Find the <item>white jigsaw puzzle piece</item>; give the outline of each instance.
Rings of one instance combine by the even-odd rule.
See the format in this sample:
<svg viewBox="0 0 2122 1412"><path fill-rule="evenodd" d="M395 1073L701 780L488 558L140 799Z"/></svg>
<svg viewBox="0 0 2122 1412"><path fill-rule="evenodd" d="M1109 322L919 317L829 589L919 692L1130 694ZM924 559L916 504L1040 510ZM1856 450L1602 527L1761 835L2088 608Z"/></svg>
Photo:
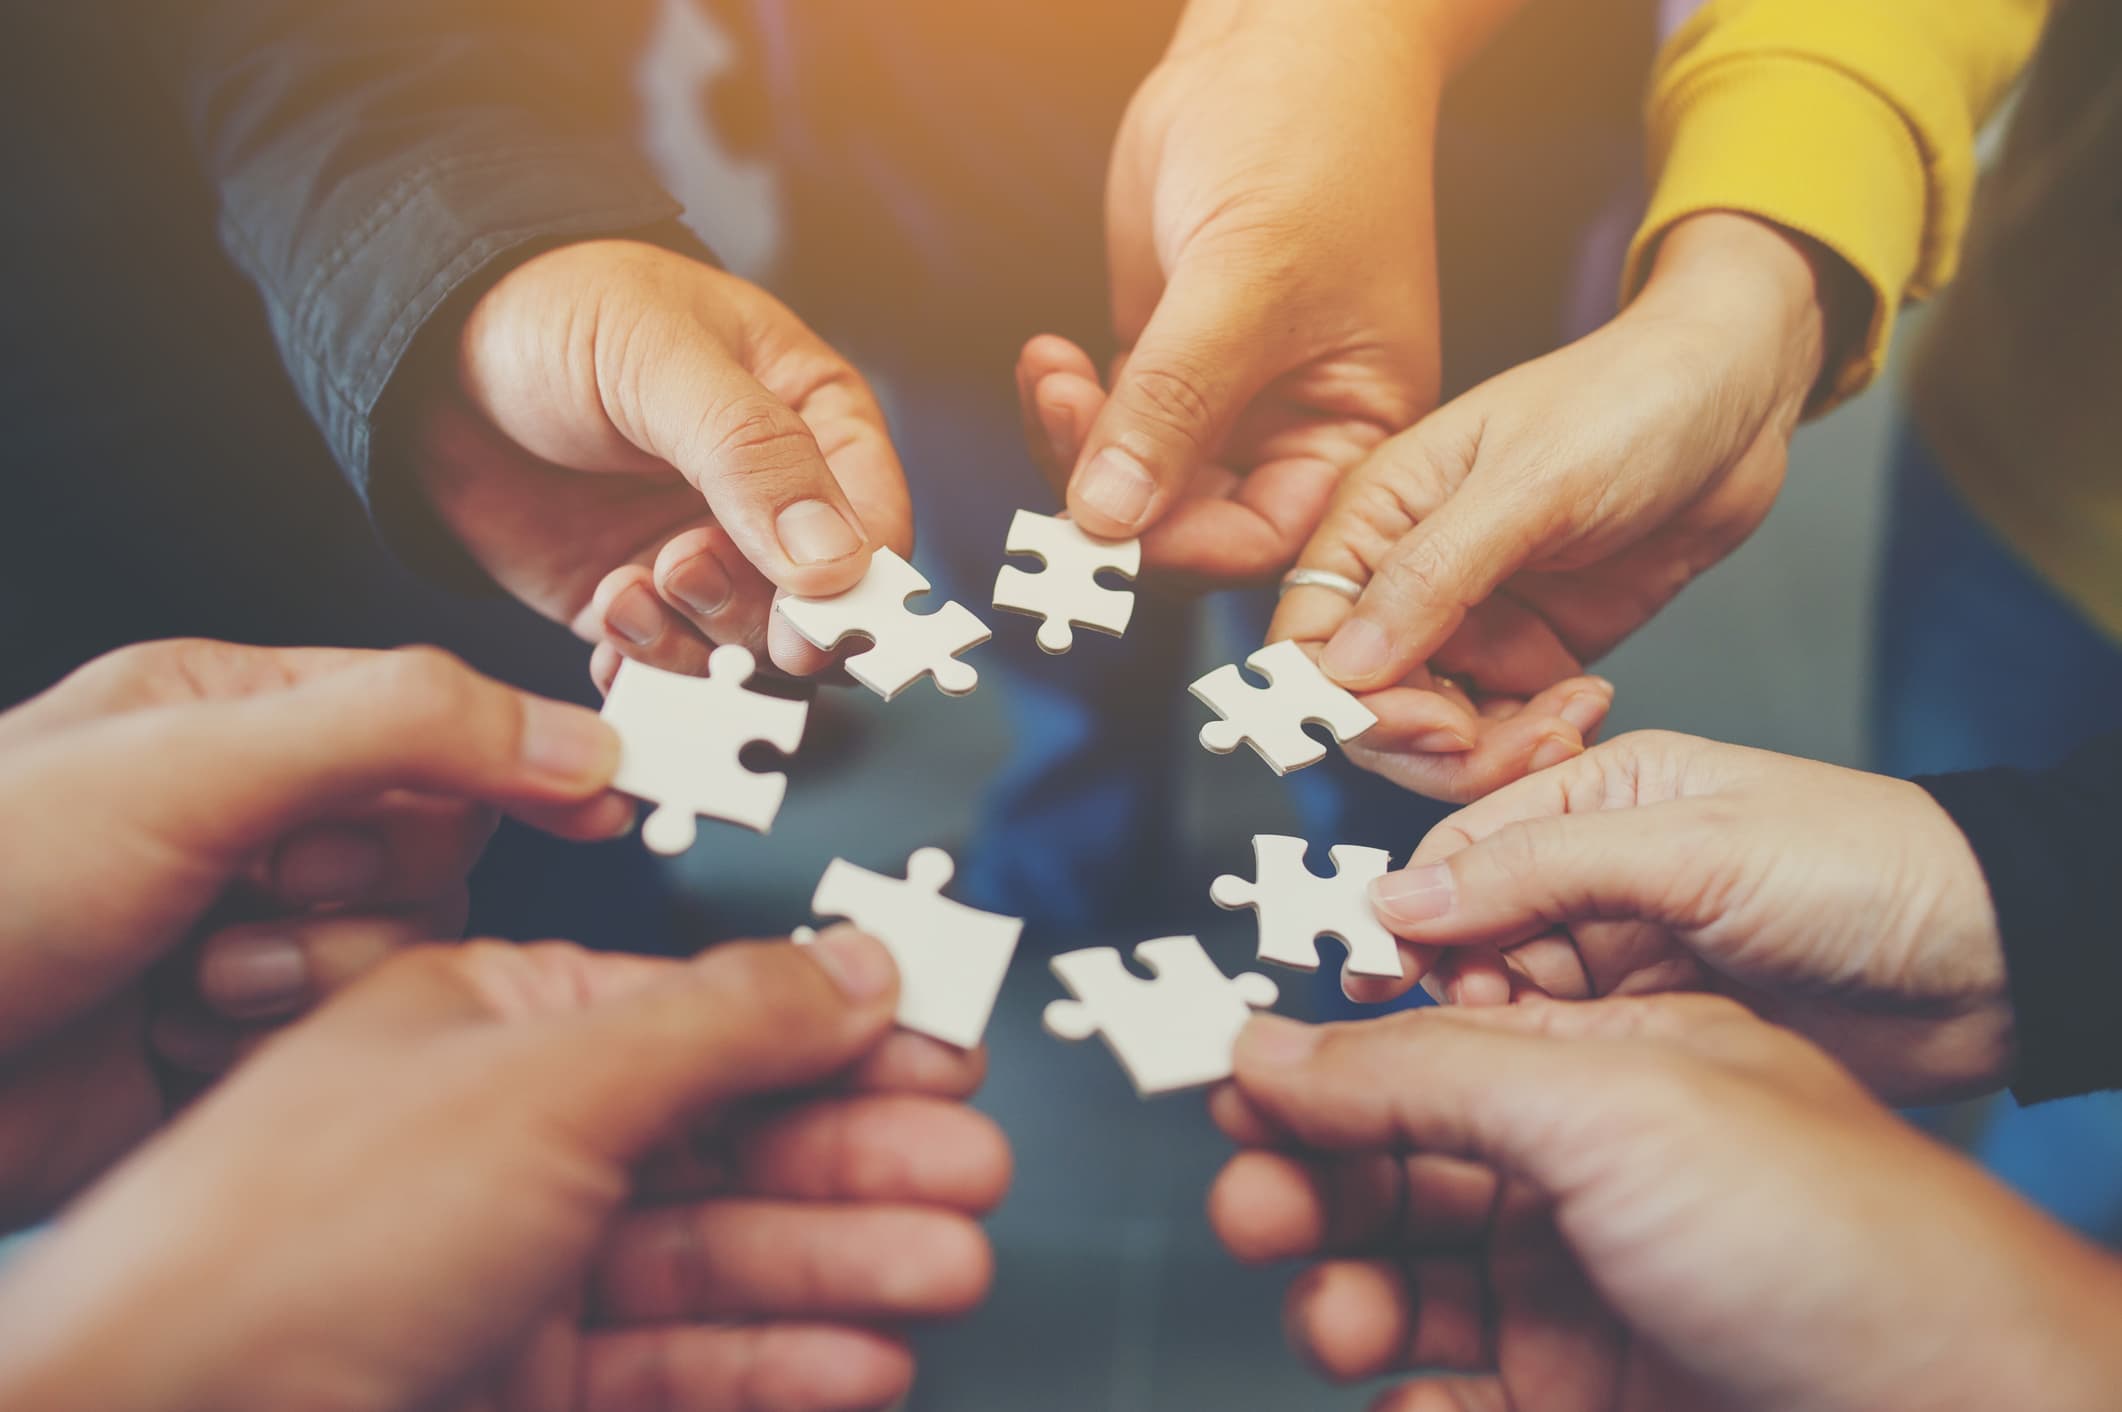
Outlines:
<svg viewBox="0 0 2122 1412"><path fill-rule="evenodd" d="M712 653L706 678L671 673L633 660L622 661L601 713L620 739L621 753L613 784L618 790L659 805L644 824L641 836L651 849L666 856L684 853L697 838L696 815L726 820L763 832L769 829L786 794L786 774L751 771L739 761L740 751L754 742L764 742L789 755L798 749L807 719L808 703L767 696L745 688L757 668L753 655L741 646L723 645Z"/></svg>
<svg viewBox="0 0 2122 1412"><path fill-rule="evenodd" d="M956 656L991 637L988 627L963 605L949 600L933 613L921 614L907 609L906 599L930 591L929 581L894 551L878 548L864 577L854 588L833 597L816 599L787 596L778 600L777 609L804 639L822 650L831 650L852 634L868 637L874 645L845 659L845 667L856 680L888 701L924 674L933 676L940 690L953 696L969 693L977 686L977 671Z"/></svg>
<svg viewBox="0 0 2122 1412"><path fill-rule="evenodd" d="M1072 646L1074 625L1122 637L1131 619L1135 598L1133 591L1106 587L1095 580L1100 571L1112 571L1133 580L1141 570L1140 540L1106 540L1092 537L1070 520L1020 509L1014 516L1006 542L1007 554L1037 556L1045 568L1035 573L1007 564L998 573L992 600L996 608L1043 618L1036 640L1040 648L1051 655L1068 652Z"/></svg>
<svg viewBox="0 0 2122 1412"><path fill-rule="evenodd" d="M814 891L813 910L822 917L843 917L890 949L900 973L899 1025L964 1048L976 1047L984 1033L1023 927L1022 920L984 912L940 895L955 870L949 855L938 848L922 848L909 857L906 879L892 878L835 858Z"/></svg>
<svg viewBox="0 0 2122 1412"><path fill-rule="evenodd" d="M1213 753L1227 754L1242 742L1248 744L1280 776L1324 759L1325 747L1301 729L1307 723L1322 724L1344 745L1377 724L1377 717L1354 696L1328 679L1294 641L1284 640L1253 652L1245 665L1270 680L1267 688L1252 687L1235 665L1224 665L1190 685L1189 692L1224 718L1204 724L1198 736L1202 745Z"/></svg>
<svg viewBox="0 0 2122 1412"><path fill-rule="evenodd" d="M1229 978L1213 963L1193 936L1178 936L1143 942L1135 948L1135 958L1155 974L1148 982L1128 972L1116 948L1090 948L1053 957L1050 967L1077 999L1052 1001L1044 1011L1044 1027L1057 1038L1080 1041L1098 1033L1144 1097L1215 1083L1231 1075L1234 1043L1253 1011L1273 1006L1279 994L1273 980L1252 971Z"/></svg>
<svg viewBox="0 0 2122 1412"><path fill-rule="evenodd" d="M1306 865L1307 841L1288 836L1258 835L1253 838L1257 876L1250 880L1230 873L1217 877L1211 886L1211 899L1225 910L1252 909L1258 914L1258 959L1312 972L1320 966L1317 938L1330 935L1348 947L1347 969L1355 974L1399 978L1404 972L1395 937L1378 919L1368 896L1368 884L1390 869L1390 855L1386 850L1346 845L1334 846L1329 855L1336 871L1332 877L1320 878Z"/></svg>

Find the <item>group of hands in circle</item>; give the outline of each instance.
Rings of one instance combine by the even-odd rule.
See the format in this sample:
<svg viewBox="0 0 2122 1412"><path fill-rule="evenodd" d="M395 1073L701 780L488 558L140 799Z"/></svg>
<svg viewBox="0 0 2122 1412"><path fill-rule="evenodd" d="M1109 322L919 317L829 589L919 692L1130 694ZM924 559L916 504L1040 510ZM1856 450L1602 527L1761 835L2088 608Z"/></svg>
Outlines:
<svg viewBox="0 0 2122 1412"><path fill-rule="evenodd" d="M1239 1149L1206 1196L1213 1227L1239 1259L1310 1261L1288 1297L1290 1337L1332 1378L1443 1370L1385 1395L1389 1409L2070 1405L2106 1335L2112 1269L1882 1107L1994 1089L2010 1076L2013 1026L1994 911L1969 846L1925 793L1902 782L1667 734L1592 745L1612 689L1583 671L1763 517L1832 339L1820 263L1802 241L1740 215L1695 216L1666 237L1645 291L1605 329L1439 407L1427 173L1437 87L1393 44L1327 51L1303 29L1272 39L1184 35L1130 108L1113 166L1109 252L1122 357L1105 370L1065 340L1033 339L1017 370L1029 444L1088 530L1143 539L1150 572L1213 586L1317 567L1366 585L1358 602L1309 586L1289 592L1271 631L1309 645L1382 719L1349 753L1410 789L1464 803L1375 894L1410 963L1401 984L1351 980L1372 1001L1420 981L1454 1004L1325 1028L1256 1017L1210 1107ZM893 1029L896 973L877 943L841 928L811 945L730 943L691 962L439 939L462 930L467 873L500 811L570 839L622 833L634 810L609 788L618 746L594 713L521 694L432 651L275 650L187 640L122 650L0 719L0 1222L19 1227L62 1213L0 1283L0 1405L43 1408L832 1409L889 1406L914 1375L902 1326L976 1306L993 1274L978 1218L1004 1196L1011 1160L1000 1130L967 1106L985 1060ZM828 665L769 611L775 595L849 588L876 546L911 549L910 501L878 404L853 368L768 293L653 244L592 240L539 253L492 284L457 331L453 374L413 415L408 475L428 508L502 587L591 640L601 682L626 658L701 672L713 643L742 641L791 674ZM1255 90L1294 83L1323 95L1294 130Z"/></svg>

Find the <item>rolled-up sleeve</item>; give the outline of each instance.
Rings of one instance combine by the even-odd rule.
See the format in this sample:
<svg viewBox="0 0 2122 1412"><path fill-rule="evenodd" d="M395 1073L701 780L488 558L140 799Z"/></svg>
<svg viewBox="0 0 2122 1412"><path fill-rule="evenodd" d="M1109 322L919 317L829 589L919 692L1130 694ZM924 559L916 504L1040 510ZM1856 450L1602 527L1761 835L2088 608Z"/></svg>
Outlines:
<svg viewBox="0 0 2122 1412"><path fill-rule="evenodd" d="M1679 219L1710 210L1738 211L1772 221L1816 240L1847 263L1869 286L1873 305L1863 339L1826 378L1831 403L1865 388L1879 373L1901 301L1933 293L1953 272L1976 182L1975 132L2002 98L2034 48L2051 0L1710 0L1663 50L1647 105L1653 195L1630 253L1623 298L1640 292L1660 239Z"/></svg>
<svg viewBox="0 0 2122 1412"><path fill-rule="evenodd" d="M561 11L594 22L599 7L419 0L171 0L162 47L208 176L219 191L221 241L259 289L290 377L357 493L371 497L377 408L423 327L467 285L506 267L508 254L571 239L675 229L681 207L662 189L635 142L636 115L617 59L569 32Z"/></svg>

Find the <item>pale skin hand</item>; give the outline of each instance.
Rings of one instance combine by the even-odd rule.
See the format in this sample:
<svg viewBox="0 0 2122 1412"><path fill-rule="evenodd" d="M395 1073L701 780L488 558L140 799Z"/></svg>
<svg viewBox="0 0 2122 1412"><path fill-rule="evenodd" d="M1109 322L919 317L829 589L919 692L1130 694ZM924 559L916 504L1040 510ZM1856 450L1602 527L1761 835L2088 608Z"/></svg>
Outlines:
<svg viewBox="0 0 2122 1412"><path fill-rule="evenodd" d="M10 841L0 862L0 1122L0 1227L38 1218L161 1121L166 1106L163 1061L202 1071L222 1067L249 1036L225 1023L282 1017L313 1002L400 946L461 926L463 881L499 807L570 838L605 838L632 819L632 803L608 790L618 744L594 713L516 692L430 650L263 649L187 639L111 653L0 719L0 829ZM166 961L197 977L196 987L147 981Z"/></svg>
<svg viewBox="0 0 2122 1412"><path fill-rule="evenodd" d="M1221 1173L1209 1198L1213 1226L1242 1260L1317 1260L1291 1289L1285 1322L1300 1352L1337 1381L1416 1371L1447 1374L1394 1389L1372 1405L1381 1412L1469 1412L1510 1407L1557 1412L1734 1412L2105 1407L2120 1376L2111 1330L2122 1313L2122 1268L1884 1110L1817 1049L1720 998L1674 996L1470 1011L1439 1008L1317 1030L1277 1018L1255 1019L1238 1044L1235 1082L1212 1099L1219 1123L1246 1148Z"/></svg>
<svg viewBox="0 0 2122 1412"><path fill-rule="evenodd" d="M1359 603L1321 588L1297 587L1284 598L1269 635L1320 647L1322 668L1390 719L1408 711L1470 710L1487 697L1526 698L1571 678L1650 618L1690 580L1734 550L1768 513L1782 482L1789 438L1820 376L1830 305L1843 306L1833 260L1753 218L1714 212L1685 220L1666 236L1646 290L1612 323L1570 346L1484 383L1385 443L1348 477L1298 562L1366 585ZM1351 755L1368 768L1427 793L1427 742L1381 735Z"/></svg>
<svg viewBox="0 0 2122 1412"><path fill-rule="evenodd" d="M1603 723L1614 700L1614 685L1598 677L1573 676L1527 699L1489 693L1476 703L1454 689L1433 684L1430 690L1402 690L1371 694L1365 701L1379 718L1377 725L1343 748L1363 762L1390 761L1384 772L1399 783L1430 798L1460 802L1475 799L1507 783L1580 754ZM1055 442L1055 464L1068 464L1076 443ZM1316 659L1317 645L1308 643L1304 649ZM1070 429L1057 426L1056 435L1067 436Z"/></svg>
<svg viewBox="0 0 2122 1412"><path fill-rule="evenodd" d="M1675 734L1646 732L1619 737L1564 765L1503 789L1439 823L1402 870L1373 885L1378 916L1403 939L1411 980L1397 985L1351 978L1352 988L1373 1000L1419 979L1462 1003L1491 1004L1530 991L1568 999L1680 989L1725 992L1822 1044L1876 1090L1896 1102L1928 1102L1996 1088L2010 1077L2013 1023L2000 936L1985 880L1966 838L1926 792L1904 781Z"/></svg>
<svg viewBox="0 0 2122 1412"><path fill-rule="evenodd" d="M1146 566L1221 583L1266 579L1286 568L1323 512L1340 474L1435 401L1438 380L1430 174L1436 99L1448 58L1432 43L1439 23L1424 7L1345 0L1308 7L1196 0L1184 14L1168 54L1135 94L1111 155L1106 206L1113 323L1125 355L1107 392L1083 351L1052 335L1032 340L1018 363L1018 385L1032 449L1066 493L1069 512L1091 532L1121 538L1145 533Z"/></svg>
<svg viewBox="0 0 2122 1412"><path fill-rule="evenodd" d="M0 1402L20 1407L394 1412L416 1406L479 1412L568 1412L655 1405L719 1412L826 1412L889 1405L906 1392L912 1365L902 1342L875 1326L963 1312L985 1293L992 1260L973 1216L1000 1200L1010 1160L999 1130L956 1100L978 1080L979 1058L888 1040L898 985L889 957L875 941L840 928L811 947L738 943L686 962L485 943L404 953L271 1045L79 1206L0 1284Z"/></svg>
<svg viewBox="0 0 2122 1412"><path fill-rule="evenodd" d="M480 566L513 596L598 645L593 672L607 685L622 655L676 671L703 673L714 643L740 642L789 672L814 672L828 660L770 614L776 591L829 595L859 582L875 547L911 551L911 503L878 403L856 371L779 302L749 283L673 252L631 241L588 241L538 255L506 275L475 304L458 341L455 384L417 411L413 442L416 483L440 519Z"/></svg>

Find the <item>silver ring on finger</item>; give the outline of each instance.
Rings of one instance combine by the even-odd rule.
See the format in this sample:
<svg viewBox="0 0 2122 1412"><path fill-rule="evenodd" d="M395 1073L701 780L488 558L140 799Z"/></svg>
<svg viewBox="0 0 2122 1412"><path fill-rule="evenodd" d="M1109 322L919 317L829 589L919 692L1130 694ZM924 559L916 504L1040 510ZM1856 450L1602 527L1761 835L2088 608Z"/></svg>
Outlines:
<svg viewBox="0 0 2122 1412"><path fill-rule="evenodd" d="M1328 570L1309 568L1298 568L1290 571L1281 579L1281 590L1283 594L1296 587L1316 587L1336 593L1352 602L1359 601L1363 592L1363 585L1348 577Z"/></svg>

